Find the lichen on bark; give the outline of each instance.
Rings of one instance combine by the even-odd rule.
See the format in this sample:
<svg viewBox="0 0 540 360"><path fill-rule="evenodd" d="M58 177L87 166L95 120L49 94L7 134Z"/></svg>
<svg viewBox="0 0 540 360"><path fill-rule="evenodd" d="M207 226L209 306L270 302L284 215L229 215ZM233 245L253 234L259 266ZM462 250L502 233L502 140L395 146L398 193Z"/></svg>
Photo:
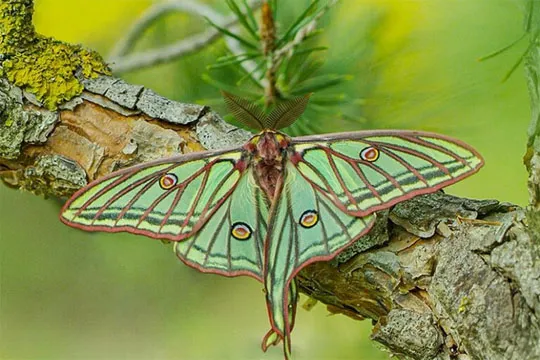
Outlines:
<svg viewBox="0 0 540 360"><path fill-rule="evenodd" d="M69 100L73 97L82 93L83 87L77 75L78 73L87 78L94 78L101 74L109 74L110 70L97 52L86 49L79 45L71 45L36 33L32 22L33 0L1 0L0 9L0 76L4 75L11 83L32 94L50 110L56 109L58 105Z"/></svg>
<svg viewBox="0 0 540 360"><path fill-rule="evenodd" d="M540 260L539 245L528 233L524 211L512 205L490 200L479 201L459 198L441 193L435 193L414 198L391 209L389 214L382 216L384 226L374 228L368 235L372 238L388 238L385 242L366 249L359 246L356 255L352 249L342 261L322 262L310 265L299 273L297 281L301 291L328 305L331 312L344 314L355 319L370 318L375 324L371 338L387 346L392 353L406 358L448 360L455 358L501 360L516 359L531 360L540 358L540 320ZM362 243L366 240L362 238L357 241ZM460 214L467 217L455 217Z"/></svg>
<svg viewBox="0 0 540 360"><path fill-rule="evenodd" d="M58 114L44 109L39 110L30 108L24 108L23 103L22 92L16 87L9 84L4 80L0 78L0 158L9 159L15 159L19 157L22 150L23 144L34 144L46 142L49 134L53 131L55 123L58 121Z"/></svg>

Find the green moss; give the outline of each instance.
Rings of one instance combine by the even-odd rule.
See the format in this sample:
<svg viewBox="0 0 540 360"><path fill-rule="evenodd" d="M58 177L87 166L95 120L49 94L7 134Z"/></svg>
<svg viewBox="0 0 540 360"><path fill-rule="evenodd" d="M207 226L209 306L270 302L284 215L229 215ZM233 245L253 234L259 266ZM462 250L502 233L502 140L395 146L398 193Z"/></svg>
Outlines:
<svg viewBox="0 0 540 360"><path fill-rule="evenodd" d="M48 109L53 110L60 104L81 93L84 87L74 74L79 71L85 78L94 78L101 74L110 74L110 70L98 53L85 49L79 45L70 45L35 33L32 23L33 2L29 0L3 0L0 4L0 53L4 55L4 59L2 63L2 74L13 84L35 95Z"/></svg>

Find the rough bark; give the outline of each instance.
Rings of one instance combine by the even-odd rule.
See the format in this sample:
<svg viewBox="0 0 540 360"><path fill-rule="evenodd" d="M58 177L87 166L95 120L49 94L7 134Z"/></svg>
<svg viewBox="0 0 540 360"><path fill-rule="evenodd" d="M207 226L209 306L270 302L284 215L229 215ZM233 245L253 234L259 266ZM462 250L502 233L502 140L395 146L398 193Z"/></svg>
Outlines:
<svg viewBox="0 0 540 360"><path fill-rule="evenodd" d="M414 359L540 359L540 255L536 221L538 177L531 173L531 211L493 200L469 200L438 193L414 198L380 214L375 229L332 261L313 264L299 274L298 281L302 291L326 304L331 312L342 313L355 319L373 319L373 339L387 346L392 353ZM166 99L141 86L128 84L116 78L105 75L89 80L79 71L72 75L83 88L78 94L55 108L48 106L25 86L9 81L5 71L0 83L0 176L6 184L41 194L60 196L69 195L89 181L122 167L180 153L226 147L244 142L250 135L227 124L207 107L181 103ZM538 48L533 46L527 65L533 108L533 121L538 115L538 54ZM530 167L534 169L540 158L531 140L529 150ZM7 58L3 39L1 61ZM32 6L32 1L18 1L26 6ZM531 138L537 135L531 130Z"/></svg>
<svg viewBox="0 0 540 360"><path fill-rule="evenodd" d="M502 204L492 200L476 201L438 193L419 197L395 206L388 214L379 214L378 226L368 235L329 263L317 263L305 269L298 277L300 289L311 296L329 305L329 310L358 318L369 318L375 322L371 338L386 345L393 353L416 359L540 359L540 323L538 317L540 309L540 268L538 243L529 234L524 211L508 204Z"/></svg>
<svg viewBox="0 0 540 360"><path fill-rule="evenodd" d="M159 158L206 149L214 149L239 144L249 138L249 134L226 123L215 113L205 106L179 103L162 97L140 85L130 85L119 79L107 75L94 79L82 79L84 91L53 111L47 110L30 94L10 84L4 79L0 79L0 108L4 109L0 123L0 176L8 185L44 195L67 196L90 181L123 167Z"/></svg>

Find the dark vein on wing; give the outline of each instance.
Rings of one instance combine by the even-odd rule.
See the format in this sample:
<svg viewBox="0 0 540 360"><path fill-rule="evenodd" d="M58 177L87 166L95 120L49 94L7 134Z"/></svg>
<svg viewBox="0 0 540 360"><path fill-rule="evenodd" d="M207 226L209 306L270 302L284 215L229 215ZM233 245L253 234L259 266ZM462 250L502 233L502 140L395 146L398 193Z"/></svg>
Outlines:
<svg viewBox="0 0 540 360"><path fill-rule="evenodd" d="M417 169L412 166L407 162L396 154L388 150L383 147L384 148L380 148L380 151L398 162L407 169L422 182L427 186L429 186L429 185L423 175L420 174Z"/></svg>
<svg viewBox="0 0 540 360"><path fill-rule="evenodd" d="M234 168L233 166L232 171L230 171L226 174L215 188L212 193L204 208L202 209L200 217L203 217L212 205L215 197L225 183L235 172ZM237 185L240 180L241 176L243 176L243 173L240 173L238 179L234 185L219 199L214 207L219 207L225 199L229 197L235 190Z"/></svg>
<svg viewBox="0 0 540 360"><path fill-rule="evenodd" d="M402 152L417 157L426 161L430 163L449 176L450 174L449 170L442 164L438 161L422 152L411 149L400 145L383 142L369 140L365 140L365 142L372 146L379 148L387 148ZM451 156L454 158L456 156Z"/></svg>
<svg viewBox="0 0 540 360"><path fill-rule="evenodd" d="M289 220L291 224L291 229L294 233L294 235L291 234L292 238L289 239L288 248L289 248L288 253L288 265L286 270L288 270L291 263L292 257L291 253L293 244L295 248L294 265L295 269L298 265L299 255L300 254L299 247L299 237L298 232L299 224L297 224L295 220L294 215L290 206L288 206ZM292 204L291 196L289 191L288 194L288 198L289 204ZM288 271L287 274L287 279L288 281Z"/></svg>
<svg viewBox="0 0 540 360"><path fill-rule="evenodd" d="M182 230L188 225L189 221L189 220L193 215L194 214L197 207L199 205L198 202L202 194L206 188L207 183L211 170L211 165L215 164L215 162L211 163L213 164L210 164L206 167L201 184L191 205L188 214L187 214L183 224L181 225ZM197 220L199 221L200 219L200 215Z"/></svg>
<svg viewBox="0 0 540 360"><path fill-rule="evenodd" d="M358 163L370 168L382 175L385 178L396 188L400 190L401 190L402 193L406 193L403 189L400 183L389 173L380 167L376 165L373 163L365 161L359 161Z"/></svg>
<svg viewBox="0 0 540 360"><path fill-rule="evenodd" d="M447 155L452 157L459 162L471 168L467 161L456 154L441 146L432 143L415 136L404 135L403 138L405 138L410 141L419 145L434 149Z"/></svg>
<svg viewBox="0 0 540 360"><path fill-rule="evenodd" d="M229 271L232 271L231 249L231 239L232 237L231 230L228 231L227 242L227 248L226 246L227 251L226 255L228 264L228 267ZM231 210L231 206L232 202L231 200L228 204L226 213L228 216L227 215L229 225L229 229L231 229L233 223L232 221Z"/></svg>
<svg viewBox="0 0 540 360"><path fill-rule="evenodd" d="M149 180L156 180L154 179L160 177L165 173L162 171L156 173L152 173L130 184L119 192L115 194L101 206L94 216L94 220L97 220L109 206L121 197L145 182ZM128 176L122 178L117 180L98 192L99 194L103 190L107 189L104 193L115 187L120 184L132 177L136 175L136 174L128 174ZM170 167L164 170L167 172L178 164L175 164ZM95 194L93 198L100 197L103 193L99 195ZM154 181L149 184L153 185Z"/></svg>
<svg viewBox="0 0 540 360"><path fill-rule="evenodd" d="M80 206L75 215L75 216L79 216L81 213L87 209L89 205L95 201L105 193L109 191L123 182L130 177L130 174L125 174L119 177L111 183L103 188L93 195ZM148 176L155 176L155 174L151 174ZM132 190L134 186L129 188ZM104 180L102 181L106 181L109 179ZM96 185L100 185L100 183Z"/></svg>
<svg viewBox="0 0 540 360"><path fill-rule="evenodd" d="M254 240L255 246L255 250L257 262L259 266L259 269L262 275L263 268L263 264L261 252L261 243L263 238L261 233L262 225L261 217L262 212L257 209L261 209L261 201L259 191L256 187L254 189L256 205L255 211L256 213L256 221L257 227L255 230L257 235L255 241Z"/></svg>
<svg viewBox="0 0 540 360"><path fill-rule="evenodd" d="M145 221L147 218L154 210L159 204L163 199L170 195L170 191L168 190L159 195L147 209L143 214L135 227L139 227L143 221ZM191 181L195 179L195 174L197 177L204 172L205 166L191 177L182 183L187 187ZM183 229L188 222L190 217L191 217L191 213L187 213L185 218L181 230L178 232L181 234ZM199 190L204 188L204 182ZM193 202L196 204L196 201ZM207 175L208 173L204 174Z"/></svg>
<svg viewBox="0 0 540 360"><path fill-rule="evenodd" d="M167 212L164 216L159 228L158 232L162 233L161 232L163 228L168 221L170 217L174 211L182 196L187 186L185 182L184 182L177 187L177 193L176 193L172 203Z"/></svg>
<svg viewBox="0 0 540 360"><path fill-rule="evenodd" d="M164 193L159 196L143 214L139 220L136 226L137 227L141 226L140 225L148 216L162 199L170 194L170 190L166 190ZM202 171L203 171L204 168L196 172L192 175L183 181L182 184L188 184L195 178L199 176ZM180 166L176 163L175 166L171 167L168 168L163 171L160 172L160 176L167 173L174 167ZM183 165L188 163L184 163L180 165ZM177 185L180 186L182 185Z"/></svg>
<svg viewBox="0 0 540 360"><path fill-rule="evenodd" d="M119 199L119 198L143 183L155 177L162 176L163 172L167 172L171 169L178 165L173 163L173 165L157 173L151 173L136 181L130 184L117 193L102 206L100 208L94 217L94 220L102 214L106 209L109 206L115 201ZM100 190L85 202L79 209L75 215L78 216L93 202L112 189L126 181L132 177L138 174L139 172L133 173L127 173L117 179L107 186ZM141 169L142 170L146 170L149 168Z"/></svg>
<svg viewBox="0 0 540 360"><path fill-rule="evenodd" d="M280 246L281 248L281 243L283 236L285 226L282 226L280 230L275 249L277 249L275 254L274 255L272 270L271 274L273 275L273 280L275 280L275 268L279 252ZM280 188L281 190L281 194L279 195L282 195L284 190L284 179L280 179L281 184ZM274 235L274 226L272 226L272 235ZM274 214L274 218L277 218L278 213ZM272 236L272 240L276 240L274 236ZM276 206L276 208L279 212L279 207ZM272 285L274 285L274 281L272 281ZM282 199L280 199L276 201L280 201ZM275 222L271 225L275 225Z"/></svg>
<svg viewBox="0 0 540 360"><path fill-rule="evenodd" d="M315 193L315 200L318 213L321 218L319 220L320 225L321 223L323 238L324 238L323 242L326 253L328 254L330 253L329 246L329 240L327 231L323 221L322 216L321 210L319 197Z"/></svg>
<svg viewBox="0 0 540 360"><path fill-rule="evenodd" d="M342 229L349 239L352 240L352 239L349 232L348 233L348 228L346 224L342 222L342 221L334 210L327 204L323 201L321 203L326 209Z"/></svg>
<svg viewBox="0 0 540 360"><path fill-rule="evenodd" d="M205 267L210 256L211 251L213 248L216 242L217 238L220 233L219 229L220 230L227 219L227 218L229 214L227 213L226 212L220 221L216 231L212 234L212 237L205 252L204 260L202 264L203 267ZM227 232L228 236L230 236L230 232ZM230 223L229 228L233 225L231 224ZM226 255L228 255L228 257L230 257L230 253ZM229 211L230 209L230 205L228 209Z"/></svg>
<svg viewBox="0 0 540 360"><path fill-rule="evenodd" d="M381 203L384 202L381 195L380 194L377 190L369 181L361 168L359 167L357 162L352 159L348 160L349 159L343 159L347 161L348 161L351 166L353 169L371 192Z"/></svg>
<svg viewBox="0 0 540 360"><path fill-rule="evenodd" d="M304 160L302 162L306 165L319 177L326 187L326 190L322 188L313 182L306 178L306 179L312 186L318 188L316 189L320 189L321 192L325 192L331 194L335 202L341 204L341 202L338 196L325 178L319 171L317 168L310 163ZM302 171L297 168L300 173Z"/></svg>
<svg viewBox="0 0 540 360"><path fill-rule="evenodd" d="M116 225L124 216L137 200L139 200L142 195L151 187L155 185L155 181L150 181L145 185L144 185L142 189L125 205L119 213L116 219L115 224ZM112 201L108 204L106 204L99 210L102 210L100 214L100 217L107 207L108 209L110 205L119 198L119 197L115 199L112 198L108 201ZM122 196L124 195L128 192L124 192L124 193L119 196ZM115 196L119 194L121 193L117 193Z"/></svg>
<svg viewBox="0 0 540 360"><path fill-rule="evenodd" d="M337 179L344 191L344 192L352 205L353 204L358 209L360 209L356 200L346 185L343 178L337 169L337 166L334 160L327 150L325 151L328 161Z"/></svg>
<svg viewBox="0 0 540 360"><path fill-rule="evenodd" d="M170 190L164 192L157 197L142 215L137 224L136 227L139 227L143 221L147 219L150 214L150 213L154 212L155 208L160 202L171 194ZM155 212L158 213L160 212Z"/></svg>

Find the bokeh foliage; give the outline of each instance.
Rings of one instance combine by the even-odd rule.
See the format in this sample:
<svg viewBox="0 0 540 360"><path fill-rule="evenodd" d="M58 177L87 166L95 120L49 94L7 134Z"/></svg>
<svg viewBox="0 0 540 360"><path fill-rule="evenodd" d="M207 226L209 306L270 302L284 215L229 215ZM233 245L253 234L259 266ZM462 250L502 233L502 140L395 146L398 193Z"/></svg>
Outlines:
<svg viewBox="0 0 540 360"><path fill-rule="evenodd" d="M130 235L88 234L63 226L57 219L60 203L0 187L0 357L6 359L173 359L281 359L280 349L261 355L258 342L268 327L260 285L249 279L227 279L217 276L200 274L176 261L169 248L158 242ZM306 117L290 133L312 133L381 128L406 128L443 132L472 144L485 156L486 166L479 174L447 190L452 194L479 198L494 198L526 205L525 171L520 161L525 149L529 109L526 87L521 67L504 84L500 81L526 48L525 42L488 61L479 63L477 59L514 41L522 34L523 10L515 0L453 0L411 1L343 0L320 20L324 30L305 47L327 47L326 51L313 53L312 60L321 63L312 76L334 74L346 80L317 93ZM148 0L75 2L66 0L36 0L36 31L70 42L80 42L105 56L133 19L154 2ZM235 83L243 74L232 67L209 69L221 57L228 55L222 40L199 53L175 61L122 75L130 82L141 83L163 95L181 101L209 104L224 113L218 89L203 78ZM312 312L300 311L293 339L295 359L331 358L336 359L384 359L388 357L368 341L370 322L356 322L341 316L328 317L320 303ZM163 45L209 28L202 19L177 13L162 18L144 33L132 51ZM278 30L283 31L309 6L310 0L278 0ZM225 1L207 1L224 14L229 11ZM340 102L331 102L334 94Z"/></svg>

